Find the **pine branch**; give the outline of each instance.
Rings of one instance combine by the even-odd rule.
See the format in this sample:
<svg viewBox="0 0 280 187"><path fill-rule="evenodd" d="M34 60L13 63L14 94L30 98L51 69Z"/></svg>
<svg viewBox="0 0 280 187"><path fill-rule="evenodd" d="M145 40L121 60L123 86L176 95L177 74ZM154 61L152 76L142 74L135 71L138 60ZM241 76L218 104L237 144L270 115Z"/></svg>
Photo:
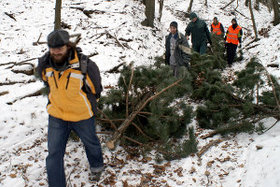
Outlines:
<svg viewBox="0 0 280 187"><path fill-rule="evenodd" d="M119 130L115 132L113 136L106 144L109 149L114 149L115 147L115 143L122 135L127 128L132 122L134 119L145 106L151 101L156 98L163 93L169 89L175 86L180 83L183 79L180 79L155 94L151 96L150 97L151 92L149 92L146 95L138 104L135 111L132 112L128 117L121 125L118 129Z"/></svg>
<svg viewBox="0 0 280 187"><path fill-rule="evenodd" d="M126 98L126 119L128 116L129 111L128 108L128 102L129 92L131 88L133 78L134 74L134 69L132 66L131 70L131 74L129 84L127 89Z"/></svg>

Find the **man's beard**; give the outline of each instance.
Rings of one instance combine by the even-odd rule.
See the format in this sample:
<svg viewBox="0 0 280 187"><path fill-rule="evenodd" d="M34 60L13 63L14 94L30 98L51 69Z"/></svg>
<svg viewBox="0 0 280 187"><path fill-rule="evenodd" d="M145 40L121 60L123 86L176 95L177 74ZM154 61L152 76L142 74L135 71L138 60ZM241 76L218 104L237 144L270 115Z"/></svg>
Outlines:
<svg viewBox="0 0 280 187"><path fill-rule="evenodd" d="M68 56L69 52L68 51L64 54L55 54L57 55L52 54L50 55L53 62L57 64L63 64L68 60L69 54Z"/></svg>

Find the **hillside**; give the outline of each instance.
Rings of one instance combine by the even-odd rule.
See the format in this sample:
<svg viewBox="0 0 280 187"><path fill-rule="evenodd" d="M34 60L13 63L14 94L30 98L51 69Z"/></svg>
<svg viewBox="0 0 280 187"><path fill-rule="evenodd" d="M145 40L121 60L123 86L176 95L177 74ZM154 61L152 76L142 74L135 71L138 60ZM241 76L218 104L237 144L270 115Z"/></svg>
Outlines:
<svg viewBox="0 0 280 187"><path fill-rule="evenodd" d="M45 159L47 155L47 131L48 117L45 107L47 103L47 98L36 93L43 87L43 83L37 80L32 73L32 69L37 66L37 58L43 55L48 49L46 44L37 44L46 41L46 37L53 28L54 12L54 1L48 0L35 1L31 0L1 0L0 5L1 20L0 39L0 114L0 186L6 187L39 186L47 186ZM214 186L275 187L280 185L280 167L279 154L280 126L278 124L262 135L243 133L231 136L217 145L210 148L201 158L194 156L170 162L156 163L153 151L145 157L138 155L130 155L121 147L111 153L105 145L106 135L97 135L100 137L107 167L102 180L98 183L89 183L88 179L89 171L85 152L81 142L68 141L65 158L65 170L69 186L185 186ZM119 64L134 62L135 66L152 64L154 57L164 54L164 36L167 35L170 22L176 20L179 24L179 31L183 33L189 20L183 14L187 9L190 1L178 0L165 0L163 15L161 22L156 22L156 27L152 29L140 25L145 17L143 4L136 0L98 0L92 1L88 0L78 1L64 0L62 8L62 21L71 27L68 31L72 34L81 34L81 40L79 44L85 54L92 55L91 59L99 66L102 76L102 83L105 88L116 84L118 74L106 72ZM243 45L244 59L241 63L237 63L224 71L224 76L233 76L234 72L243 68L251 57L257 56L263 65L280 62L280 25L273 27L271 23L272 15L264 6L260 6L260 11L254 11L258 29L263 31L258 42L250 43L254 37L249 11L242 1L238 6L237 12L232 12L237 6L236 2L221 10L229 1L225 0L208 0L208 7L204 6L204 0L194 1L193 10L210 25L213 17L217 16L227 30L234 13L239 23L244 29L244 40ZM211 141L221 139L219 135L204 140L199 138L210 130L197 129L196 133L199 142L198 146L199 150ZM264 127L269 127L276 121L273 117L263 120ZM279 68L267 67L268 71L279 78ZM78 9L93 10L90 18ZM196 126L196 120L191 125Z"/></svg>

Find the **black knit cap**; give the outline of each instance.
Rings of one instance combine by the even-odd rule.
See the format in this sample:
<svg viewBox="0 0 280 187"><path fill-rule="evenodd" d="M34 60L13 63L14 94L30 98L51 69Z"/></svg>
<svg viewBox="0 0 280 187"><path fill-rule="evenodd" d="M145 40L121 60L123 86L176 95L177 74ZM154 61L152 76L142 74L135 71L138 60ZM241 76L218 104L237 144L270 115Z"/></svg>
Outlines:
<svg viewBox="0 0 280 187"><path fill-rule="evenodd" d="M234 18L232 20L233 22L234 20L237 25L237 20Z"/></svg>
<svg viewBox="0 0 280 187"><path fill-rule="evenodd" d="M170 24L170 26L172 26L176 28L177 30L178 26L178 23L176 21L172 21Z"/></svg>
<svg viewBox="0 0 280 187"><path fill-rule="evenodd" d="M50 33L47 38L47 42L49 47L52 48L56 48L61 47L69 43L69 39L70 37L68 32L64 30L60 29L59 30L55 30Z"/></svg>

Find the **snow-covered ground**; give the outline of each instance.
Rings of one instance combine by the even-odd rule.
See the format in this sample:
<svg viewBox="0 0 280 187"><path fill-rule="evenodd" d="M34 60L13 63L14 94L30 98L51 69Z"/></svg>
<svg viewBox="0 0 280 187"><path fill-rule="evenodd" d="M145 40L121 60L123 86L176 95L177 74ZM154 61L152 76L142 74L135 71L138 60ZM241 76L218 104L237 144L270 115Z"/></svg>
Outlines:
<svg viewBox="0 0 280 187"><path fill-rule="evenodd" d="M47 0L1 0L0 5L1 22L0 35L0 143L0 186L6 187L39 186L47 186L45 163L47 152L46 134L48 117L45 108L48 99L43 96L24 97L41 89L43 85L33 75L29 76L16 71L29 69L38 64L36 59L48 50L46 44L38 45L32 45L40 38L39 42L45 42L48 34L53 28L55 1ZM199 158L195 156L160 164L156 163L154 157L155 153L151 152L147 157L129 155L120 147L111 153L105 146L106 135L99 135L102 143L105 161L108 166L101 181L97 184L88 182L88 164L81 142L70 141L67 146L65 158L65 169L69 186L129 186L214 186L275 187L280 186L280 163L279 158L280 124L276 124L272 129L262 135L241 133L214 146ZM85 54L97 54L90 58L98 64L102 74L102 82L105 87L116 84L118 75L106 73L113 67L124 62L139 65L153 63L153 57L164 54L164 37L168 32L170 22L176 20L179 24L179 31L183 33L189 20L182 17L182 13L187 10L190 1L180 0L165 0L162 21L156 23L157 28L152 29L140 25L144 18L144 6L137 0L113 0L109 1L101 0L79 0L75 1L64 0L62 7L62 21L71 26L70 34L76 34L80 33L82 38L79 44L82 48ZM250 44L254 37L249 11L242 0L239 4L235 14L239 24L244 28L244 40L243 44L245 60L241 63L234 64L232 70L239 70L244 67L249 58L256 55L264 65L280 62L280 25L273 27L271 23L272 15L264 6L260 6L260 11L254 11L258 29L268 29L267 36L259 35L260 41ZM208 7L204 6L204 0L194 1L193 10L210 25L214 15L220 20L227 29L234 15L232 13L237 6L235 2L223 10L220 9L227 4L227 0L208 0ZM222 138L218 136L204 140L199 137L208 131L198 130L199 150L211 141ZM81 11L77 7L89 10L97 10L90 19ZM268 67L268 71L279 78L279 68ZM269 127L276 121L272 117L263 121L265 126ZM16 20L9 17L4 13L12 14Z"/></svg>

